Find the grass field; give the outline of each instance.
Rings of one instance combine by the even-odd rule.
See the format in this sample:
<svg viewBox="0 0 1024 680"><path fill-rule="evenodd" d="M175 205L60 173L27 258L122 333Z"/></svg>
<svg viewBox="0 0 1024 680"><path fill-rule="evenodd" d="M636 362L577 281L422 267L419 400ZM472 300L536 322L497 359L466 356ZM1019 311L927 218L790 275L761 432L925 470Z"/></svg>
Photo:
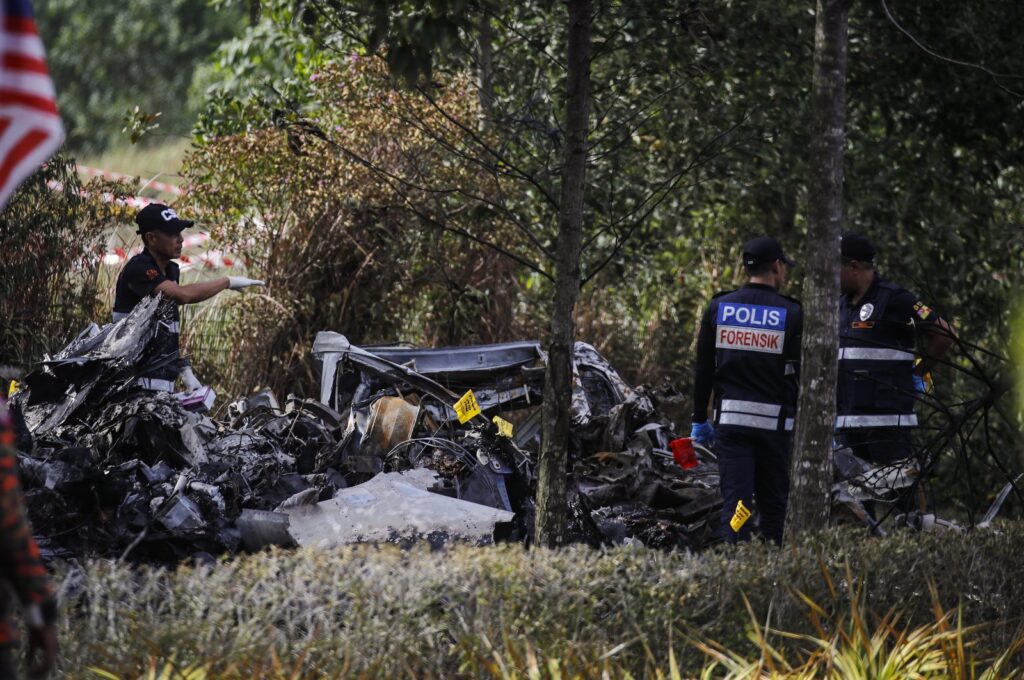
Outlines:
<svg viewBox="0 0 1024 680"><path fill-rule="evenodd" d="M141 177L147 180L151 179L172 184L179 184L181 179L179 175L184 155L192 141L188 139L170 139L164 143L152 146L128 145L108 150L100 154L81 156L76 159L80 165Z"/></svg>

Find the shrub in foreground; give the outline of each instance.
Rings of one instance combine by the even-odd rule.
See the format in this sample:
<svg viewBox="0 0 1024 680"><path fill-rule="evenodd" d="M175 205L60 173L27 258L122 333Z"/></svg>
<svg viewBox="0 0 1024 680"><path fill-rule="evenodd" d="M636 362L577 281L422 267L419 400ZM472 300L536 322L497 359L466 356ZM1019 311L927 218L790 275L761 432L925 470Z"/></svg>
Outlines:
<svg viewBox="0 0 1024 680"><path fill-rule="evenodd" d="M299 677L587 677L672 674L672 663L683 677L694 677L717 662L707 677L760 677L757 664L797 673L789 677L821 677L834 669L841 650L882 659L911 657L885 651L919 647L933 669L941 662L988 668L1001 655L1006 678L1021 640L1019 612L1024 611L1024 585L1017 562L1024 526L1004 523L996 530L962 536L904 534L876 541L848 531L831 531L780 551L755 544L690 556L634 548L596 551L579 546L553 551L507 546L487 548L457 547L442 551L363 547L327 552L271 552L208 565L167 570L94 560L63 574L66 592L61 666L70 674L86 678L88 666L135 678L159 659L215 676L288 675L299 669ZM785 634L764 631L766 621ZM796 672L813 661L815 671ZM959 649L950 662L944 653Z"/></svg>

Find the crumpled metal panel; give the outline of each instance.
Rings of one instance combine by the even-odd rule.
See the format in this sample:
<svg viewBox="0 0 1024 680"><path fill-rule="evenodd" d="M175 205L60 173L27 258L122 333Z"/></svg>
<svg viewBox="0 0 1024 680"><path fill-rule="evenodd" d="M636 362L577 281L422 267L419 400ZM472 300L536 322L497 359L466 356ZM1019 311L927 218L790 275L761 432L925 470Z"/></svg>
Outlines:
<svg viewBox="0 0 1024 680"><path fill-rule="evenodd" d="M338 363L343 360L350 361L361 369L388 379L405 381L415 388L429 394L444 403L454 404L461 395L456 394L439 383L409 368L380 357L369 351L353 345L342 334L322 331L317 333L313 347L313 354L323 362L320 401L329 405L334 403L333 392Z"/></svg>
<svg viewBox="0 0 1024 680"><path fill-rule="evenodd" d="M426 537L462 540L484 543L492 543L496 524L513 521L514 513L429 492L429 488L437 483L437 474L430 470L418 469L402 473L383 473L361 485L340 491L331 499L313 506L302 506L286 509L289 519L289 533L298 545L326 548L357 542L385 542L408 538Z"/></svg>

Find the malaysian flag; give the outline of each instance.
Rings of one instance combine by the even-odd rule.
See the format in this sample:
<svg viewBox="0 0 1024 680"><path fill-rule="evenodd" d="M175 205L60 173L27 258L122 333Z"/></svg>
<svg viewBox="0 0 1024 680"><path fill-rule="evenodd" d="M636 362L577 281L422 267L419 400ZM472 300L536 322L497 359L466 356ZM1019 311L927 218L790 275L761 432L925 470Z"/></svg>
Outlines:
<svg viewBox="0 0 1024 680"><path fill-rule="evenodd" d="M63 140L64 129L56 107L54 86L49 76L42 42L39 37L28 0L0 0L2 25L0 35L0 169L0 209L20 183L31 174L57 150Z"/></svg>

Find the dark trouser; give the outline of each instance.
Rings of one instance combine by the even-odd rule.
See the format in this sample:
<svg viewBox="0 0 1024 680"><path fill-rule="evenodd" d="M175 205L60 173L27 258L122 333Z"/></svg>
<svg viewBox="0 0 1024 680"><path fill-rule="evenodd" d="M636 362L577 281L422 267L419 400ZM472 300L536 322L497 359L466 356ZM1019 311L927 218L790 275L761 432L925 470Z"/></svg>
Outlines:
<svg viewBox="0 0 1024 680"><path fill-rule="evenodd" d="M730 543L750 540L753 519L742 520L745 514L739 504L751 511L756 507L759 514L759 529L762 536L780 545L782 541L789 490L789 470L791 437L789 433L721 425L715 432L715 453L718 458L721 488L724 504L721 513L721 530L723 538ZM739 531L735 531L732 525L734 518L739 526Z"/></svg>
<svg viewBox="0 0 1024 680"><path fill-rule="evenodd" d="M842 430L837 433L837 443L850 448L855 455L871 463L884 465L913 456L911 428L897 428L854 429Z"/></svg>

